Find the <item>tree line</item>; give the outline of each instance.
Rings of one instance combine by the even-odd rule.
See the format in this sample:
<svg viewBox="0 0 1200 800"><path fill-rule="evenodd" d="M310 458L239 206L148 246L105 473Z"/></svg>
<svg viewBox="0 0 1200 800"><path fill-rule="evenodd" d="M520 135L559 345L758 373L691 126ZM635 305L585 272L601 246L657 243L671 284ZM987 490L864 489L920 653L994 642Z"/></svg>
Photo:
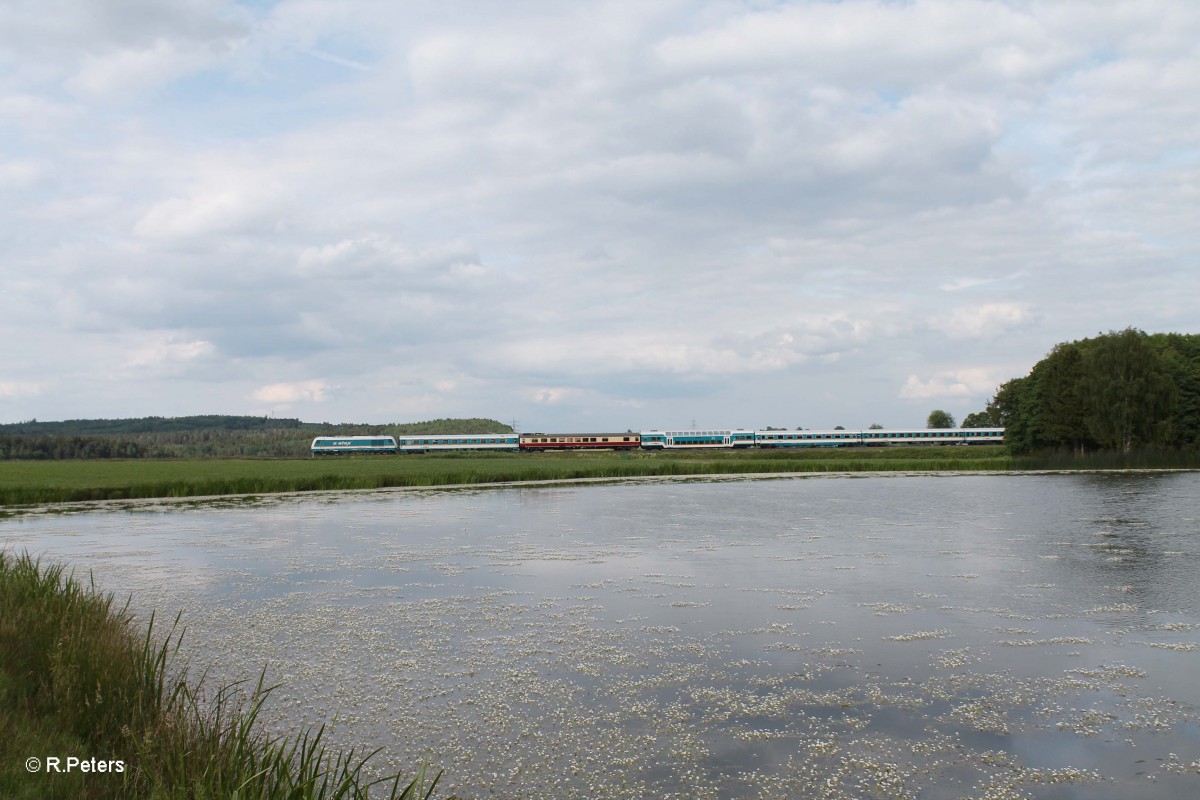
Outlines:
<svg viewBox="0 0 1200 800"><path fill-rule="evenodd" d="M1003 383L983 411L967 415L962 427L1004 426L1006 442L1015 455L1050 450L1067 450L1077 453L1112 451L1124 453L1147 448L1197 449L1200 444L1200 334L1148 334L1132 327L1090 338L1059 344L1025 376Z"/></svg>
<svg viewBox="0 0 1200 800"><path fill-rule="evenodd" d="M0 459L53 460L121 458L296 457L308 454L312 438L319 435L397 435L462 433L483 434L512 432L511 427L490 419L440 419L421 422L377 425L338 423L306 423L298 420L250 417L199 416L176 418L157 417L117 420L72 420L57 422L31 421L0 425Z"/></svg>

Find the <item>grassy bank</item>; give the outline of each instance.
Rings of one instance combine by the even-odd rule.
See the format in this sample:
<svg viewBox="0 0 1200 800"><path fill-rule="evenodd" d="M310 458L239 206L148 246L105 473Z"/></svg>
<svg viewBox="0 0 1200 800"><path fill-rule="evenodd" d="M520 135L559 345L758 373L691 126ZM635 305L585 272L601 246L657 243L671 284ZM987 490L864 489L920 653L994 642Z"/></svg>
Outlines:
<svg viewBox="0 0 1200 800"><path fill-rule="evenodd" d="M1166 448L1142 448L1126 453L1111 451L1080 453L1068 451L1047 451L1013 458L1013 469L1046 470L1110 470L1133 469L1200 469L1200 452Z"/></svg>
<svg viewBox="0 0 1200 800"><path fill-rule="evenodd" d="M1011 463L1004 447L928 447L908 448L786 451L782 450L553 453L445 453L420 455L256 460L206 459L167 461L0 461L0 505L13 506L96 500L226 495L566 479L788 472L966 470L1003 470Z"/></svg>
<svg viewBox="0 0 1200 800"><path fill-rule="evenodd" d="M0 797L16 800L104 800L108 798L286 800L318 798L427 798L434 790L422 777L406 782L398 775L372 781L366 770L367 758L325 749L321 731L300 733L290 740L262 735L254 723L269 691L260 683L240 702L235 686L205 696L184 674L173 672L172 662L181 638L176 628L159 641L152 627L140 631L127 611L56 566L44 566L25 556L15 557L0 550L0 732ZM91 771L49 772L53 757L65 771L71 757L90 763ZM35 772L26 761L40 759Z"/></svg>

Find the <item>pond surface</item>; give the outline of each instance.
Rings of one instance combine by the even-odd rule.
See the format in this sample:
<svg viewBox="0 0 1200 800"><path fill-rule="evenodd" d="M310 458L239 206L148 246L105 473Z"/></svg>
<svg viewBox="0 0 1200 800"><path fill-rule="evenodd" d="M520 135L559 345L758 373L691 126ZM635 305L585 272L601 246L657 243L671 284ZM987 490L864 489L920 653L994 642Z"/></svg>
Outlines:
<svg viewBox="0 0 1200 800"><path fill-rule="evenodd" d="M465 798L1179 798L1200 793L1200 473L1155 474L865 477L566 486L500 490L356 494L193 506L164 506L0 520L0 544L93 570L98 585L164 617L182 610L190 652L219 681L256 676L265 663L269 681L282 683L267 710L279 729L330 722L334 742L384 748L379 763L407 769L423 759L445 769L444 786Z"/></svg>

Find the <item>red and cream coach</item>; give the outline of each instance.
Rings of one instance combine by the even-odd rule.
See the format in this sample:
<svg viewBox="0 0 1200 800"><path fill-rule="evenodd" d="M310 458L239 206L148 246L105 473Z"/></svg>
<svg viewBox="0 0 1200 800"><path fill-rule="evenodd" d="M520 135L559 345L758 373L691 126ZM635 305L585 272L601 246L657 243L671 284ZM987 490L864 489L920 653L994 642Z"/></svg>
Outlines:
<svg viewBox="0 0 1200 800"><path fill-rule="evenodd" d="M637 449L640 445L640 434L631 432L624 433L589 433L567 434L525 433L520 434L519 448L524 451L602 449L625 450Z"/></svg>

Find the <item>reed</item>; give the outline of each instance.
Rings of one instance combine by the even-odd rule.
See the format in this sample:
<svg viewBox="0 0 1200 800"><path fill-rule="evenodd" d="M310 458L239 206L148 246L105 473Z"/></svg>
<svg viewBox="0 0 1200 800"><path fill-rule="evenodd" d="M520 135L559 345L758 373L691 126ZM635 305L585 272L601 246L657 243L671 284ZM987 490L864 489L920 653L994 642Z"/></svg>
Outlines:
<svg viewBox="0 0 1200 800"><path fill-rule="evenodd" d="M724 451L720 450L651 452L460 453L308 459L201 459L170 461L86 461L0 462L0 504L7 507L114 499L169 498L468 484L571 479L799 472L876 471L999 470L1009 468L1010 460L1004 447L921 447L913 448Z"/></svg>
<svg viewBox="0 0 1200 800"><path fill-rule="evenodd" d="M1200 469L1200 451L1174 448L1139 448L1126 453L1116 451L1101 451L1080 453L1069 450L1050 450L1013 458L1014 468L1037 470L1115 470L1138 469Z"/></svg>
<svg viewBox="0 0 1200 800"><path fill-rule="evenodd" d="M122 606L57 565L44 565L27 554L14 557L0 550L0 731L0 797L76 800L189 800L235 798L242 800L363 800L380 796L396 800L427 800L434 793L440 774L430 777L423 769L407 781L400 773L375 778L368 766L373 755L327 749L323 728L286 737L263 734L257 721L271 690L261 674L247 695L242 684L229 684L210 694L204 691L204 676L193 682L185 670L174 669L182 639L178 618L160 635L153 616L140 634L127 604ZM122 762L122 772L28 773L25 759L53 754Z"/></svg>

